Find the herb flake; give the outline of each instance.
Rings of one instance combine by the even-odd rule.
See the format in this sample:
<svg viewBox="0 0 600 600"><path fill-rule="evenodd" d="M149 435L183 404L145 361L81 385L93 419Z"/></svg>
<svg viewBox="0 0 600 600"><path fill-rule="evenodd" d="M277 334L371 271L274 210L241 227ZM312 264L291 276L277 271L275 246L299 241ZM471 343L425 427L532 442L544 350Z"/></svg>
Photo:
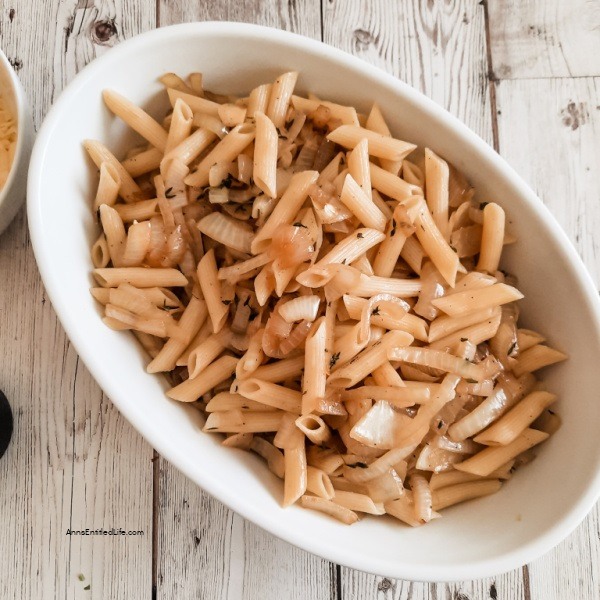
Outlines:
<svg viewBox="0 0 600 600"><path fill-rule="evenodd" d="M231 174L228 174L226 178L222 180L221 185L226 188L228 189L231 188L233 180L233 178Z"/></svg>
<svg viewBox="0 0 600 600"><path fill-rule="evenodd" d="M330 365L329 363L330 369L334 367L338 361L340 357L340 352L339 352L332 354L332 355L330 359Z"/></svg>

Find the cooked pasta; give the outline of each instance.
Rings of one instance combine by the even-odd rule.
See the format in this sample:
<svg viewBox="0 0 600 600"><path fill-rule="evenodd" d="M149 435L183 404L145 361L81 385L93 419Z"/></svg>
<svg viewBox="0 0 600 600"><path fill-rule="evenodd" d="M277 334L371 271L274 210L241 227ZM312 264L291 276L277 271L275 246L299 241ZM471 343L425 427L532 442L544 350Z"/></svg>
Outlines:
<svg viewBox="0 0 600 600"><path fill-rule="evenodd" d="M416 145L393 136L376 104L367 117L350 106L294 94L298 72L289 72L236 98L206 92L199 72L184 80L171 72L160 78L174 111L160 122L114 91L103 93L108 107L148 141L120 159L100 142L84 142L99 171L99 182L90 204L101 228L91 252L97 286L91 292L102 308L104 322L115 331L132 330L150 357L148 373L164 373L171 386L166 396L197 408L207 416L204 432L227 434L223 445L256 453L282 482L282 506L296 503L351 524L363 516L388 514L413 528L440 517L446 507L497 492L518 466L529 461L534 448L559 428L561 419L547 408L557 399L538 384L537 371L567 358L539 333L517 326L520 293L512 276L498 270L504 244L515 240L504 229L510 221L498 203L479 203L464 176L431 149L416 150Z"/></svg>

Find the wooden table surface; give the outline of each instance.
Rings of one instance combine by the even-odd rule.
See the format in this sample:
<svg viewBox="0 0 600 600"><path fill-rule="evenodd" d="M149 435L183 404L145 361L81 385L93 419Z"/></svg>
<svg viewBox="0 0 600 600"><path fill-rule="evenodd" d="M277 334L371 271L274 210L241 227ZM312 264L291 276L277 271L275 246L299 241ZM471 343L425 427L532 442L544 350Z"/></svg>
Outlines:
<svg viewBox="0 0 600 600"><path fill-rule="evenodd" d="M23 210L0 240L0 386L13 403L16 431L8 452L0 461L0 599L242 599L428 599L435 600L600 599L600 513L597 508L571 536L550 553L523 568L489 579L437 585L391 580L340 567L279 541L211 499L159 456L121 416L92 379L70 345L44 292L32 251ZM420 90L452 112L503 155L540 195L565 229L597 282L600 276L600 0L245 0L0 0L0 45L16 68L32 104L36 128L63 88L84 65L128 37L156 27L196 20L229 20L253 22L293 31L332 44L386 70ZM143 536L66 536L68 528L143 530Z"/></svg>

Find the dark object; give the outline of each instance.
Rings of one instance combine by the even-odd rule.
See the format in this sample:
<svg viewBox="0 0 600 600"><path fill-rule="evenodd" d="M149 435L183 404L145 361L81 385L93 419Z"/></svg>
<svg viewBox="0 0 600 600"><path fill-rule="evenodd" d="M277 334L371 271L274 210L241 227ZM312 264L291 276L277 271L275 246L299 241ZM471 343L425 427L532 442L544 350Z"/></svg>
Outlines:
<svg viewBox="0 0 600 600"><path fill-rule="evenodd" d="M11 438L13 429L13 418L11 409L7 399L3 392L0 390L0 458L3 456L7 448Z"/></svg>

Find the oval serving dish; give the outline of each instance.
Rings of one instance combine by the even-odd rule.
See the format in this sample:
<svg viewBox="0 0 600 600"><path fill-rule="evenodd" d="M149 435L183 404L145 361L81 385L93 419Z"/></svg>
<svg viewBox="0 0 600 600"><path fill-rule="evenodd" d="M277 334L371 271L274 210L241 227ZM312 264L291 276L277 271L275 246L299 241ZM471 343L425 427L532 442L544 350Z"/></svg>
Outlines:
<svg viewBox="0 0 600 600"><path fill-rule="evenodd" d="M595 287L569 240L543 204L501 157L459 121L423 95L367 63L318 42L278 30L234 23L193 23L152 31L123 43L84 69L56 102L39 133L31 161L28 188L28 216L36 258L51 301L72 343L99 384L129 421L166 458L202 488L241 515L288 542L343 565L391 577L430 581L447 581L488 576L517 567L543 554L569 534L591 509L600 492L600 404L597 400L597 358L600 354L600 308ZM94 177L82 145L83 138L98 138L117 154L135 138L103 105L102 88L115 89L157 116L163 116L166 108L157 78L166 72L186 73L202 70L207 88L232 93L244 92L289 70L300 71L298 89L366 110L376 100L396 136L433 149L466 174L483 199L498 201L506 209L511 231L520 240L506 251L503 267L516 275L526 299L522 301L522 325L548 333L549 343L570 355L570 359L543 377L559 397L563 427L539 451L536 461L518 473L498 494L448 509L442 518L424 528L410 529L389 518L365 519L349 528L323 515L293 507L285 510L280 507L281 485L257 457L220 446L218 437L202 434L198 411L165 398L166 381L145 372L146 358L132 336L110 330L101 321L99 311L89 292L92 268L89 251L97 230L90 211Z"/></svg>

